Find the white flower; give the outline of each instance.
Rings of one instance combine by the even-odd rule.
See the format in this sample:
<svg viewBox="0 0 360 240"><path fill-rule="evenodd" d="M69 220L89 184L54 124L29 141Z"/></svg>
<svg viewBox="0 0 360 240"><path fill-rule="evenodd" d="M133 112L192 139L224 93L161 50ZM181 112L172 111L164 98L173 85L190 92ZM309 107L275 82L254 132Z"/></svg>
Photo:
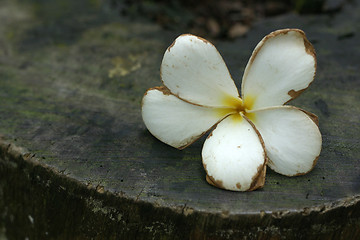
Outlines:
<svg viewBox="0 0 360 240"><path fill-rule="evenodd" d="M242 81L242 92L241 97L221 56L213 45L205 39L189 34L179 36L165 52L161 67L161 76L164 86L152 88L145 93L142 103L142 114L145 125L154 136L163 142L177 148L182 149L188 146L212 128L215 127L205 141L202 152L202 161L207 174L206 179L208 183L224 189L236 191L250 191L263 186L265 181L266 165L282 175L293 176L305 174L313 168L321 151L322 140L315 115L298 108L284 104L295 98L310 85L314 78L316 69L316 58L314 50L303 31L296 29L284 29L270 33L257 45L246 67Z"/></svg>

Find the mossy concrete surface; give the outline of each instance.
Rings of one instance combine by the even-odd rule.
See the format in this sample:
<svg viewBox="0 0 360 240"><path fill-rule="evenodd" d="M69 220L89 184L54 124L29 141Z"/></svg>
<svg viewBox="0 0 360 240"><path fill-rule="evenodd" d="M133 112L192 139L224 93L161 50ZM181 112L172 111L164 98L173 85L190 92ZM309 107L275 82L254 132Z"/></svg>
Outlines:
<svg viewBox="0 0 360 240"><path fill-rule="evenodd" d="M316 79L309 89L289 104L303 108L318 115L323 136L323 149L314 171L304 176L289 178L268 170L265 187L257 191L246 193L229 192L215 188L206 183L200 156L203 138L183 151L174 149L155 139L145 128L140 115L141 99L147 88L161 85L159 69L163 52L180 33L165 31L153 24L121 17L105 2L94 0L36 0L1 0L0 6L0 239L223 239L243 238L250 239L277 239L293 237L311 239L360 239L360 150L359 146L360 124L360 34L360 1L354 1L336 15L299 16L291 14L270 19L257 23L246 37L233 41L214 41L225 60L238 86L246 63L254 47L263 36L276 29L292 27L304 29L317 51L318 67Z"/></svg>

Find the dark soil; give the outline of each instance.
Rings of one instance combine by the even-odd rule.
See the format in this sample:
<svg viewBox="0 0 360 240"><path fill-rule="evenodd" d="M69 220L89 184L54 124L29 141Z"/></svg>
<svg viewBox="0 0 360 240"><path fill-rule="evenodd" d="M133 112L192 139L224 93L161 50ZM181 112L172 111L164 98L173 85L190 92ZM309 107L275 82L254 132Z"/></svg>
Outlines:
<svg viewBox="0 0 360 240"><path fill-rule="evenodd" d="M128 0L111 0L113 7L118 8L121 14L137 18L141 16L146 19L156 22L166 29L177 30L184 32L188 32L210 38L233 38L245 36L255 21L266 17L279 15L290 12L296 12L302 14L311 14L332 13L340 10L346 0L266 0L263 1L259 0L224 0L220 1L216 0L200 0L196 1L186 0L172 0L168 1L164 0L138 0L134 1Z"/></svg>

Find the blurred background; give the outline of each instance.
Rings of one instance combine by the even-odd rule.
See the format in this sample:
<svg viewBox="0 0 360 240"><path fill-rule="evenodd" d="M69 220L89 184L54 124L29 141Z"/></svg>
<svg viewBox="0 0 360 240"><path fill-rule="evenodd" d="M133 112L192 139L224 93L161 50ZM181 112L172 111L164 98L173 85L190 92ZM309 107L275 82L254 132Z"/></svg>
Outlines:
<svg viewBox="0 0 360 240"><path fill-rule="evenodd" d="M351 0L251 0L198 0L196 1L190 0L109 0L112 7L117 9L120 14L128 16L131 18L143 18L158 23L165 29L176 30L184 32L190 32L208 38L230 39L245 36L248 31L256 20L271 16L295 12L301 14L333 14L340 10L344 4L351 2Z"/></svg>

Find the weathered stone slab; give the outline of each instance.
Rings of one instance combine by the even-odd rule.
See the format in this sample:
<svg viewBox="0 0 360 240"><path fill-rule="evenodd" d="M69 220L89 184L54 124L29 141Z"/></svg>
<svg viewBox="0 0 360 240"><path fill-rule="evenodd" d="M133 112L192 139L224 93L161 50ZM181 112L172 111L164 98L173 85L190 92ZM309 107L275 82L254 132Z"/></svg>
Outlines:
<svg viewBox="0 0 360 240"><path fill-rule="evenodd" d="M10 239L75 238L167 238L171 239L204 238L216 239L246 236L250 238L291 237L356 239L360 234L360 124L360 51L359 42L360 2L356 1L334 16L307 16L287 15L259 22L247 36L232 42L220 41L214 42L223 56L239 86L244 68L253 48L264 35L279 28L294 27L303 29L317 50L318 70L316 79L311 88L290 104L306 109L318 115L323 136L323 149L316 168L305 176L288 178L268 170L265 187L257 191L246 193L229 192L215 188L206 183L201 158L202 139L182 152L157 141L146 129L141 120L140 109L141 98L147 88L160 85L159 68L163 52L179 33L167 32L152 24L124 19L97 1L0 1L0 134L0 234Z"/></svg>

